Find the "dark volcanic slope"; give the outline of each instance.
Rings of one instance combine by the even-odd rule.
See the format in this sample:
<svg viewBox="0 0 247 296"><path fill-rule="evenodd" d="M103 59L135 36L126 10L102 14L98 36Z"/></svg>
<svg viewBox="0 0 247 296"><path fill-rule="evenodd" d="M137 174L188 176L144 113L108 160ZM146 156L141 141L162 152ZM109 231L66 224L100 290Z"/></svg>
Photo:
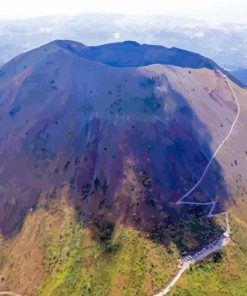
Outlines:
<svg viewBox="0 0 247 296"><path fill-rule="evenodd" d="M6 236L17 230L26 214L29 210L35 208L40 197L52 198L60 195L61 188L66 188L78 212L87 220L98 218L129 223L140 226L147 227L175 215L174 202L194 185L202 173L213 152L228 133L237 111L232 95L222 76L215 72L207 69L192 69L160 65L135 68L133 62L138 56L144 59L141 63L176 63L186 67L197 68L208 65L208 60L196 55L197 60L193 59L194 54L177 51L172 52L158 47L143 46L145 54L129 54L126 47L140 47L135 42L104 46L90 49L77 43L57 41L17 57L0 69L0 118L1 122L0 145L0 229ZM208 178L210 186L202 193L203 199L210 199L219 194L223 197L227 196L220 168L216 162L217 171ZM126 68L111 67L113 62L133 66Z"/></svg>
<svg viewBox="0 0 247 296"><path fill-rule="evenodd" d="M237 76L232 75L220 67L213 61L197 53L177 48L167 48L163 46L144 44L140 44L134 41L128 41L97 46L86 46L76 42L59 40L55 42L60 46L68 50L81 57L115 67L139 67L154 64L172 65L182 67L198 69L201 68L214 69L218 69L227 75L232 80L240 86L244 86L241 79L239 81Z"/></svg>
<svg viewBox="0 0 247 296"><path fill-rule="evenodd" d="M159 46L144 44L142 45L133 41L128 41L98 46L85 46L75 42L61 41L56 41L58 45L73 52L79 56L94 61L102 63L115 67L136 67L145 66L153 64L165 64L174 65L182 67L199 68L204 67L210 69L214 69L218 67L214 62L198 54L177 48L167 48L163 46Z"/></svg>

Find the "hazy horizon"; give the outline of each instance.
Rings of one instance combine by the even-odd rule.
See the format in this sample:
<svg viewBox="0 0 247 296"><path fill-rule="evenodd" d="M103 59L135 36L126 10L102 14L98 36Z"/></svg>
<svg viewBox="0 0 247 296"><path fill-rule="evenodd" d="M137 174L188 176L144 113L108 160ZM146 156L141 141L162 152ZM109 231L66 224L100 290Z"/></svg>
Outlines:
<svg viewBox="0 0 247 296"><path fill-rule="evenodd" d="M39 3L29 0L17 1L19 0L9 0L1 7L0 16L0 20L6 20L35 18L45 16L76 16L82 14L106 14L137 15L159 15L197 19L197 20L207 22L208 25L212 24L231 23L239 23L247 24L247 2L242 0L216 0L218 1L208 0L202 4L200 1L192 0L185 1L177 0L170 1L166 0L157 0L149 1L145 0L141 2L134 2L130 0L118 1L109 0L104 2L97 0L85 1L69 0L71 1L59 0L50 1L46 0L40 1Z"/></svg>

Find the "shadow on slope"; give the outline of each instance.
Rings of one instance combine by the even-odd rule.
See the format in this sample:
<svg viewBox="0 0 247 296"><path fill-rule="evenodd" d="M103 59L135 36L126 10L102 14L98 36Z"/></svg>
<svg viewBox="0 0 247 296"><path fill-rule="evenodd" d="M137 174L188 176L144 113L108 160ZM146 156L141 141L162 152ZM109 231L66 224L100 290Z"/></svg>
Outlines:
<svg viewBox="0 0 247 296"><path fill-rule="evenodd" d="M105 226L107 235L112 232L116 223L128 225L144 232L151 238L160 242L172 242L174 238L168 231L169 227L177 227L180 235L185 234L180 222L181 216L188 224L188 229L193 228L189 207L177 207L175 202L196 183L213 153L210 148L211 136L206 127L200 122L187 100L170 85L165 75L145 77L135 70L126 68L116 69L77 57L57 47L53 44L51 48L41 48L34 52L34 56L25 55L19 58L17 74L13 74L16 70L11 63L3 68L1 80L1 120L2 128L0 148L2 155L0 162L1 170L0 193L0 229L7 238L18 232L27 213L36 209L39 199L59 197L62 189L66 187L78 214L79 220L105 236ZM210 185L202 195L213 198L219 195L226 197L224 180L219 166L217 174L210 176ZM194 243L201 243L201 238L195 232ZM167 91L160 91L159 85L166 85ZM177 246L183 251L182 245L178 241ZM36 62L32 65L34 57Z"/></svg>

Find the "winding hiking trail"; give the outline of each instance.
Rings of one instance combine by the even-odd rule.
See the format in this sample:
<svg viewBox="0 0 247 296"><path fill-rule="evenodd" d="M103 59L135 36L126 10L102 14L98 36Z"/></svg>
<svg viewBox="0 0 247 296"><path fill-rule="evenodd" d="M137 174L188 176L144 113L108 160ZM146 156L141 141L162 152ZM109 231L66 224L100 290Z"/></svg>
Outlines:
<svg viewBox="0 0 247 296"><path fill-rule="evenodd" d="M229 243L230 239L230 233L231 233L229 221L228 212L225 212L217 214L213 214L217 201L207 202L195 202L183 201L186 197L190 195L200 184L205 176L212 162L217 154L229 138L232 132L239 117L240 113L240 106L237 99L236 95L228 79L224 74L220 73L224 79L232 93L235 102L237 106L237 114L233 122L229 132L226 137L221 143L216 150L210 159L202 175L196 184L185 194L178 200L176 204L207 205L213 205L209 212L207 216L210 217L225 214L226 230L217 240L205 247L201 250L190 256L188 256L182 259L182 265L179 266L179 270L175 276L163 290L153 296L163 296L167 294L180 278L182 275L191 265L213 253L220 250Z"/></svg>
<svg viewBox="0 0 247 296"><path fill-rule="evenodd" d="M235 102L237 106L237 114L233 122L229 132L226 137L221 143L216 150L210 159L202 175L196 184L186 193L177 201L177 204L196 204L196 203L190 202L183 202L183 199L190 195L200 184L205 176L212 162L215 158L215 157L226 142L229 138L232 132L239 117L240 113L240 106L237 99L236 95L229 81L225 75L221 73L221 74L228 86L233 96ZM199 203L197 203L197 204L201 204ZM212 204L214 203L213 201Z"/></svg>

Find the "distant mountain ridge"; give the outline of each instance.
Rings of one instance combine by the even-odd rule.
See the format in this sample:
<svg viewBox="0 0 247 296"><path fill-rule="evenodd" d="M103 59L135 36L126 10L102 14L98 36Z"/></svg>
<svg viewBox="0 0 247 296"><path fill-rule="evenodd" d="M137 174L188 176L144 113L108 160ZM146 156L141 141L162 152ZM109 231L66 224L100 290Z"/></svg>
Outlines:
<svg viewBox="0 0 247 296"><path fill-rule="evenodd" d="M247 69L245 68L239 68L239 69L231 71L230 73L237 79L247 87Z"/></svg>

